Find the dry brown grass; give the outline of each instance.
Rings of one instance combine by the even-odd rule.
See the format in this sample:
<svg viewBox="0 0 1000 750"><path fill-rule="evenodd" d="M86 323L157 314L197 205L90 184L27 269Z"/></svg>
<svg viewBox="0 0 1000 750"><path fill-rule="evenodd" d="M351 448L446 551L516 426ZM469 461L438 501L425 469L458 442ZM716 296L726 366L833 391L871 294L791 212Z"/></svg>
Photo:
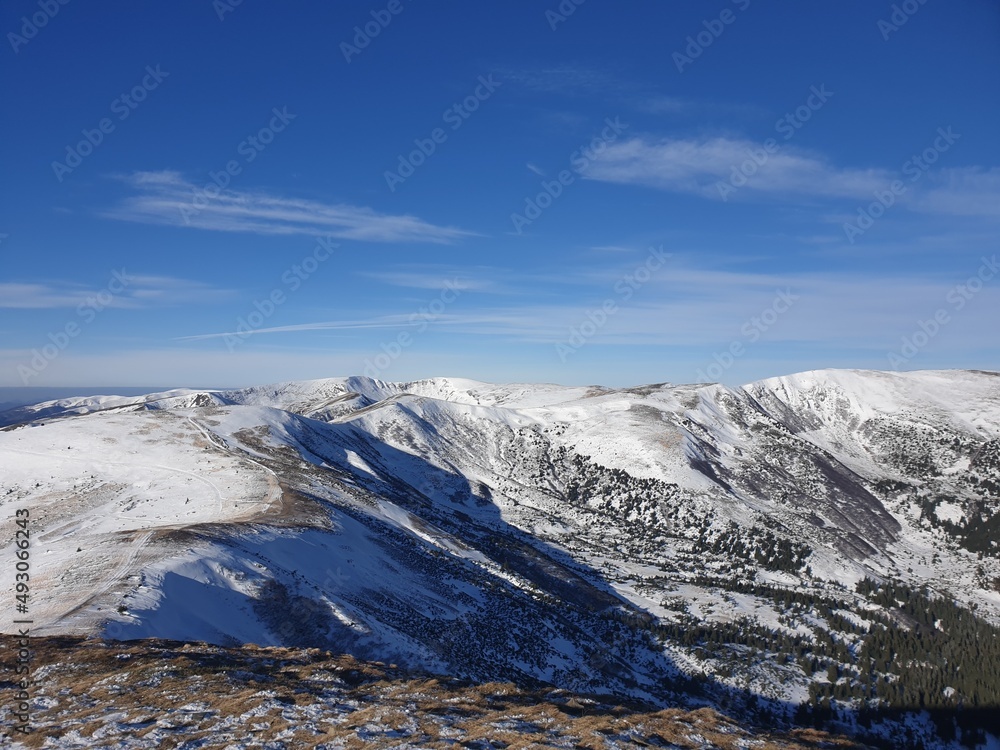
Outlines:
<svg viewBox="0 0 1000 750"><path fill-rule="evenodd" d="M310 748L326 743L361 750L396 747L406 742L428 749L486 746L487 741L512 750L535 748L573 748L603 750L613 741L637 747L721 748L734 750L755 739L760 750L828 747L847 749L857 744L808 729L783 735L750 733L711 709L650 711L637 707L606 705L593 698L556 691L532 692L508 683L473 684L442 677L408 674L397 668L312 649L246 647L229 649L206 645L155 641L112 643L68 637L34 639L35 696L56 701L51 707L34 710L34 732L20 740L26 748L38 748L72 730L84 738L108 737L109 730L151 747L173 747L185 740L202 739L205 747L221 747L241 741L253 744L282 740L288 748ZM0 679L11 679L13 638L0 635ZM318 722L308 719L318 708L323 716ZM10 727L9 717L3 715L0 724Z"/></svg>

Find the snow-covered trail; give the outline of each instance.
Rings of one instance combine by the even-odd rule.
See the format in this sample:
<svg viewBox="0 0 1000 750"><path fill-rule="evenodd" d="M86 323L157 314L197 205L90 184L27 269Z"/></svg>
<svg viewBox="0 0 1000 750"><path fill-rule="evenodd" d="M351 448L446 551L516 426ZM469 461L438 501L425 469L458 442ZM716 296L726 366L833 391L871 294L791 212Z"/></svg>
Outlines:
<svg viewBox="0 0 1000 750"><path fill-rule="evenodd" d="M242 455L242 459L255 465L263 471L269 487L266 506L257 513L263 513L268 511L277 503L281 502L283 494L277 474L270 468L252 458L248 455ZM217 436L189 416L187 421L199 431L211 445L228 454L233 453L227 444L218 441ZM250 500L234 500L233 502L259 505L262 501Z"/></svg>
<svg viewBox="0 0 1000 750"><path fill-rule="evenodd" d="M219 511L223 512L224 495L216 484L194 472L175 467L158 464L131 463L103 460L95 464L91 458L81 458L70 456L60 456L59 460L84 463L90 467L99 470L101 466L117 466L127 468L131 470L140 469L148 470L153 469L186 476L209 487L215 495L219 503ZM43 458L53 458L50 454L36 452L10 447L4 447L4 451ZM138 518L134 520L147 520Z"/></svg>
<svg viewBox="0 0 1000 750"><path fill-rule="evenodd" d="M148 544L155 537L156 531L148 531L138 535L135 539L129 542L117 566L106 575L93 591L81 591L76 601L68 605L61 611L50 609L42 619L35 615L35 631L43 636L47 629L82 610L90 604L98 601L118 584L125 582ZM113 558L107 561L110 565L114 562Z"/></svg>
<svg viewBox="0 0 1000 750"><path fill-rule="evenodd" d="M16 508L31 512L31 613L37 628L49 632L88 629L116 606L109 594L120 595L131 587L128 578L170 548L152 542L169 533L210 524L237 524L255 520L281 504L284 493L276 475L267 467L226 444L185 414L135 411L116 413L103 412L0 432L0 513L6 518ZM13 557L12 539L0 542L0 554ZM13 587L13 574L0 572L0 585Z"/></svg>

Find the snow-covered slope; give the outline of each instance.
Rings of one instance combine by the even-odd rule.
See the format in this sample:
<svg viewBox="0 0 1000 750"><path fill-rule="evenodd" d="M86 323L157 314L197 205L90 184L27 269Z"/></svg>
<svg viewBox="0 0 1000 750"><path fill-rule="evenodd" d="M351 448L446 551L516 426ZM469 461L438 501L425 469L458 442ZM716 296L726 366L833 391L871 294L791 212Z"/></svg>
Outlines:
<svg viewBox="0 0 1000 750"><path fill-rule="evenodd" d="M660 385L626 389L490 384L445 377L399 384L352 376L229 391L173 391L134 398L70 398L0 414L0 500L6 515L27 507L32 517L32 611L39 633L100 632L122 638L148 637L318 646L483 679L534 681L662 701L680 691L765 696L786 706L834 690L826 676L774 654L812 653L819 664L840 663L846 703L869 687L858 658L880 629L906 627L905 600L898 615L878 603L870 582L899 587L897 598L932 597L978 613L978 623L1000 622L1000 376L995 373L816 371L729 388L716 385ZM767 658L734 660L749 649Z"/></svg>

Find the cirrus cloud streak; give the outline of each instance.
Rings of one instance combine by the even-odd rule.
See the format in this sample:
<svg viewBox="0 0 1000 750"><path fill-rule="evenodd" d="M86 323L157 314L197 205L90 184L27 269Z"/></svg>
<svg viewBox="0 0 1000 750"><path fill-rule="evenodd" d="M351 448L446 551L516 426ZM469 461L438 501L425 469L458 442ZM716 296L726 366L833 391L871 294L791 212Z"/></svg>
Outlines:
<svg viewBox="0 0 1000 750"><path fill-rule="evenodd" d="M342 203L327 203L301 198L286 197L260 191L215 190L213 185L199 186L173 170L152 172L137 172L121 179L134 191L116 206L102 214L107 218L141 223L183 227L215 231L250 233L266 235L321 235L360 241L393 243L410 242L449 244L476 234L455 227L435 225L412 215L383 214L371 208Z"/></svg>

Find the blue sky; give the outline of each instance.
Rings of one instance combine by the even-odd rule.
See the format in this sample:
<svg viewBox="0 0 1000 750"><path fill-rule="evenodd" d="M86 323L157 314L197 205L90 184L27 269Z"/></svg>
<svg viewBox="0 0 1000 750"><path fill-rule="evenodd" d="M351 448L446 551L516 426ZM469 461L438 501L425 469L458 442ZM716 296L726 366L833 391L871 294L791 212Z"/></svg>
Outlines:
<svg viewBox="0 0 1000 750"><path fill-rule="evenodd" d="M256 0L182 0L167 4L11 0L0 11L0 92L5 113L0 149L0 386L224 386L363 373L391 380L447 375L498 381L627 384L713 380L731 383L821 367L998 369L1000 175L1000 9L988 0L766 4L760 0L701 2L362 2L265 4Z"/></svg>

